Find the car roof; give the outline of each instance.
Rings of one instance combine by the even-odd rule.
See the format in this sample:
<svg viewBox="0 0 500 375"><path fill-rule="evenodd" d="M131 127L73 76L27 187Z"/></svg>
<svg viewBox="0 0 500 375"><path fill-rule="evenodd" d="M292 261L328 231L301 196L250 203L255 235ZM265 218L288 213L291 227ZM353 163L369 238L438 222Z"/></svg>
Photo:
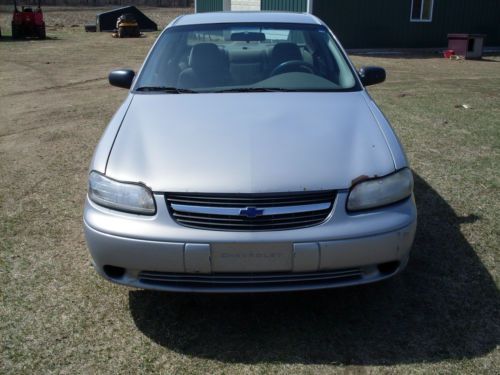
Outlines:
<svg viewBox="0 0 500 375"><path fill-rule="evenodd" d="M266 12L233 11L229 12L198 13L181 16L169 26L180 26L202 24L231 23L288 23L311 24L318 25L322 23L319 20L311 14L307 13L277 12Z"/></svg>

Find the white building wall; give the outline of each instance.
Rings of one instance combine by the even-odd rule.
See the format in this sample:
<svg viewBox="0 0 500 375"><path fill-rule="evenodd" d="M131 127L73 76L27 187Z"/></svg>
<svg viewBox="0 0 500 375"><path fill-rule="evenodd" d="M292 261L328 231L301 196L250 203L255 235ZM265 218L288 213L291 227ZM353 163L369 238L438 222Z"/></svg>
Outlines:
<svg viewBox="0 0 500 375"><path fill-rule="evenodd" d="M231 0L231 10L234 11L241 11L239 10L246 11L259 11L260 9L261 4L261 0Z"/></svg>

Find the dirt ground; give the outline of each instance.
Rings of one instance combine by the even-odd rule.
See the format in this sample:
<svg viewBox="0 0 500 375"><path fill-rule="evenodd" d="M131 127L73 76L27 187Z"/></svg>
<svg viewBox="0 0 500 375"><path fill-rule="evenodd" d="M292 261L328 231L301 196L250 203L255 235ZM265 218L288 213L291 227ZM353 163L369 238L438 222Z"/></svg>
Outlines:
<svg viewBox="0 0 500 375"><path fill-rule="evenodd" d="M500 56L489 56L483 61L448 61L436 55L379 57L352 55L355 65L381 65L388 70L388 82L369 90L393 124L406 149L416 177L416 194L419 211L419 227L411 261L405 273L381 284L317 293L255 296L187 296L148 292L115 286L98 277L91 266L82 231L82 208L86 190L87 169L95 146L109 120L127 92L108 85L106 77L111 69L123 67L138 68L158 33L147 33L144 38L118 40L105 33L84 33L82 26L95 16L97 9L47 8L48 40L40 41L0 40L0 373L182 373L259 374L318 373L500 373L499 273L500 205ZM144 11L162 26L185 10L148 8ZM9 13L0 7L0 26L4 35L9 34Z"/></svg>

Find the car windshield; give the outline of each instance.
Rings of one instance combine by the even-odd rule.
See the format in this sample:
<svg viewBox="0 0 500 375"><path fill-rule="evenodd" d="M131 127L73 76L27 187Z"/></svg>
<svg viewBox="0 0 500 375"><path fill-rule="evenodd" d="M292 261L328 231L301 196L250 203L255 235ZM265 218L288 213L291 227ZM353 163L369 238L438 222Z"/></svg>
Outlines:
<svg viewBox="0 0 500 375"><path fill-rule="evenodd" d="M172 27L163 33L146 62L134 87L134 91L151 91L169 93L230 92L303 91L345 91L360 90L359 84L344 54L326 28L320 25L263 23L257 24L230 24L195 25Z"/></svg>

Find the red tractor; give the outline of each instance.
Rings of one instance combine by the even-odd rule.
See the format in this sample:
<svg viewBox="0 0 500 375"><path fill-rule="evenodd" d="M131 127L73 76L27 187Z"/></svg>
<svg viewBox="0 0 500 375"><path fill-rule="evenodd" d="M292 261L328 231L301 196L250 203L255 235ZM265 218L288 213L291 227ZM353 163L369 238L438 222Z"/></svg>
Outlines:
<svg viewBox="0 0 500 375"><path fill-rule="evenodd" d="M45 24L42 10L41 9L41 0L38 0L38 4L36 8L28 6L22 6L20 11L18 8L16 0L14 0L14 10L12 20L12 39L27 38L34 38L45 39L46 35Z"/></svg>

